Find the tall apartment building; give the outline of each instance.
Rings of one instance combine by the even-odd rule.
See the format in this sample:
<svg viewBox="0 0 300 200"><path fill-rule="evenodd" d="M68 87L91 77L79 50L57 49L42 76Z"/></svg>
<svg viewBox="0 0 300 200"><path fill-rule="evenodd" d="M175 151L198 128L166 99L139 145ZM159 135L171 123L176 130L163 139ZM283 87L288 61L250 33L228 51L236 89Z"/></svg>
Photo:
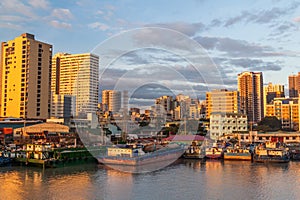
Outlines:
<svg viewBox="0 0 300 200"><path fill-rule="evenodd" d="M274 99L275 98L285 97L284 89L284 85L280 85L278 84L272 85L274 84L270 83L266 86L264 86L264 115L266 115L266 105L272 103L272 102Z"/></svg>
<svg viewBox="0 0 300 200"><path fill-rule="evenodd" d="M300 129L299 122L300 124L300 119L299 115L300 111L299 102L299 98L275 98L272 103L267 105L266 114L266 116L275 116L280 120L281 120L283 130L284 129L295 130L299 131Z"/></svg>
<svg viewBox="0 0 300 200"><path fill-rule="evenodd" d="M52 68L51 91L53 95L70 95L75 96L75 106L76 110L73 112L75 116L84 115L88 113L95 113L97 110L98 100L99 66L99 56L89 53L80 54L76 54L58 53L53 57L52 62Z"/></svg>
<svg viewBox="0 0 300 200"><path fill-rule="evenodd" d="M297 75L291 75L288 77L289 87L289 96L290 98L297 97L300 93L300 73L299 71Z"/></svg>
<svg viewBox="0 0 300 200"><path fill-rule="evenodd" d="M211 113L213 112L232 113L239 113L240 109L239 108L239 95L238 91L228 91L227 89L223 89L221 90L215 90L206 93L206 118L210 118Z"/></svg>
<svg viewBox="0 0 300 200"><path fill-rule="evenodd" d="M3 117L19 117L24 118L47 119L50 113L50 82L52 51L52 45L35 40L34 34L25 33L12 40L6 42L2 42L1 49L0 78L1 76L1 102L0 115Z"/></svg>
<svg viewBox="0 0 300 200"><path fill-rule="evenodd" d="M262 72L244 72L239 74L238 75L238 89L240 97L240 108L242 113L247 115L249 122L257 123L257 122L261 121L264 115L263 93L263 79Z"/></svg>
<svg viewBox="0 0 300 200"><path fill-rule="evenodd" d="M120 91L112 90L103 90L102 93L102 105L104 109L102 110L106 111L110 111L114 113L119 112L120 112L122 100L122 95Z"/></svg>

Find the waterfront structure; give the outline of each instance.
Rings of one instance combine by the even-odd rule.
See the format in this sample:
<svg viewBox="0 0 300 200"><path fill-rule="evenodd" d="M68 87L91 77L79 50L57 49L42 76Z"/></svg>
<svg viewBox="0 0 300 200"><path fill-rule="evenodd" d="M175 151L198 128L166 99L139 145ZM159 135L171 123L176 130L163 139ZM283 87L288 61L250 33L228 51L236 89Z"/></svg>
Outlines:
<svg viewBox="0 0 300 200"><path fill-rule="evenodd" d="M300 73L299 71L297 75L291 75L288 77L289 87L289 96L290 98L297 97L299 96L300 90Z"/></svg>
<svg viewBox="0 0 300 200"><path fill-rule="evenodd" d="M250 132L240 133L237 134L239 138L241 143L264 143L268 141L279 141L282 143L299 143L300 141L300 132L286 132L282 131L272 132L264 132L252 131L248 131Z"/></svg>
<svg viewBox="0 0 300 200"><path fill-rule="evenodd" d="M221 136L226 135L231 135L235 132L243 132L248 131L248 124L247 115L243 114L233 113L212 113L210 117L210 138L214 140L218 140Z"/></svg>
<svg viewBox="0 0 300 200"><path fill-rule="evenodd" d="M228 91L227 89L223 89L221 90L215 90L206 93L206 118L209 119L212 112L216 112L235 113L239 113L239 95L238 91Z"/></svg>
<svg viewBox="0 0 300 200"><path fill-rule="evenodd" d="M2 42L1 46L0 73L1 87L0 92L1 102L0 115L3 117L10 117L38 119L48 119L50 112L50 80L52 51L52 45L36 40L34 35L28 33L24 33L14 39L6 42Z"/></svg>
<svg viewBox="0 0 300 200"><path fill-rule="evenodd" d="M238 89L240 97L240 107L241 111L243 114L247 114L248 119L250 123L256 123L260 121L261 121L264 116L263 97L263 77L262 72L244 72L239 74L238 75Z"/></svg>
<svg viewBox="0 0 300 200"><path fill-rule="evenodd" d="M122 100L122 95L120 91L112 90L103 90L102 93L102 101L103 111L109 111L115 113L120 112Z"/></svg>
<svg viewBox="0 0 300 200"><path fill-rule="evenodd" d="M300 121L299 114L300 113L299 109L299 98L274 98L274 99L271 103L267 105L266 114L266 116L275 116L281 121L282 129L293 130L299 131L300 129L299 125Z"/></svg>
<svg viewBox="0 0 300 200"><path fill-rule="evenodd" d="M97 111L98 102L99 64L99 57L96 55L90 53L78 54L58 53L53 57L52 62L51 87L51 91L53 95L74 95L76 100L74 116L86 115L86 113L92 113Z"/></svg>
<svg viewBox="0 0 300 200"><path fill-rule="evenodd" d="M266 86L264 86L264 116L266 116L266 108L267 104L270 104L274 98L286 97L285 96L284 89L284 85L274 84L270 83Z"/></svg>

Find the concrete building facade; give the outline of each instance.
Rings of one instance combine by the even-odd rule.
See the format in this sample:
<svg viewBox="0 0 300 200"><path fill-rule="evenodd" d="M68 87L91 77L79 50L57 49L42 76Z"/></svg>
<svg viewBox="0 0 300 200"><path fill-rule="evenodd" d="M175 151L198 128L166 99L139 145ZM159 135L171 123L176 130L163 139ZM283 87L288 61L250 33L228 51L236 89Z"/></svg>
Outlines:
<svg viewBox="0 0 300 200"><path fill-rule="evenodd" d="M33 34L25 33L20 36L12 40L6 42L2 42L1 49L1 61L0 65L1 87L1 102L0 115L3 117L9 117L43 119L48 119L50 112L50 79L51 69L52 49L52 45L36 40Z"/></svg>
<svg viewBox="0 0 300 200"><path fill-rule="evenodd" d="M97 111L98 104L98 100L99 68L99 56L89 53L80 54L76 54L58 53L53 57L52 62L51 90L53 95L74 95L76 100L74 116L85 115L88 113L93 113Z"/></svg>

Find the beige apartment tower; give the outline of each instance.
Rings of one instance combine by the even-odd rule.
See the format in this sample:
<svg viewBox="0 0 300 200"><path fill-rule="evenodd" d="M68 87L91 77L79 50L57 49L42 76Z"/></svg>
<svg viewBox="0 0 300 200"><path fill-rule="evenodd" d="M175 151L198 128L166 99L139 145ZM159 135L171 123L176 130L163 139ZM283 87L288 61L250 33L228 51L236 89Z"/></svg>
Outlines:
<svg viewBox="0 0 300 200"><path fill-rule="evenodd" d="M206 107L206 118L209 119L212 113L239 113L240 109L239 108L239 95L238 91L228 91L227 89L224 89L220 90L215 90L206 93L206 102L205 100Z"/></svg>
<svg viewBox="0 0 300 200"><path fill-rule="evenodd" d="M1 104L0 113L1 117L16 117L38 119L45 119L49 117L50 109L50 79L51 69L52 49L52 45L35 40L34 35L25 33L20 36L12 40L6 42L2 42L1 49L1 61L0 65L1 83Z"/></svg>
<svg viewBox="0 0 300 200"><path fill-rule="evenodd" d="M240 108L242 113L247 115L248 119L249 122L254 123L261 121L264 115L263 89L263 77L262 72L244 72L239 74L238 75L238 89L240 97Z"/></svg>
<svg viewBox="0 0 300 200"><path fill-rule="evenodd" d="M94 113L97 111L98 101L99 67L99 56L89 53L80 54L76 54L58 53L53 57L52 62L51 90L53 98L56 95L71 95L75 97L72 103L75 104L72 116L84 116L88 113Z"/></svg>

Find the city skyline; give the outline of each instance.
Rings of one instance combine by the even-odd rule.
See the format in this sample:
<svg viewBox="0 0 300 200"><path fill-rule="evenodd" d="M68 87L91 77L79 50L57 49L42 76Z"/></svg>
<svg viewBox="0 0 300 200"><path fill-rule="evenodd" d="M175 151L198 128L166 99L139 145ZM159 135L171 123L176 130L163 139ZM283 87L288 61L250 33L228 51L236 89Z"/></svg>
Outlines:
<svg viewBox="0 0 300 200"><path fill-rule="evenodd" d="M287 76L298 72L299 62L298 50L299 40L296 36L299 30L300 10L296 0L288 3L279 0L257 1L251 3L228 1L230 2L188 1L183 4L176 0L170 5L165 1L144 3L134 1L112 2L98 2L94 0L83 0L64 2L43 0L39 1L31 0L26 2L15 0L5 0L0 3L3 11L0 17L0 29L5 30L0 32L1 41L6 41L24 32L28 32L37 35L38 39L54 45L54 53L60 52L79 53L92 51L97 45L113 35L133 28L150 27L158 27L169 28L180 32L199 42L205 49L213 60L222 71L223 78L230 80L226 84L231 87L235 81L235 75L243 71L264 71L266 83L270 82L287 85ZM286 73L286 77L281 77L282 73ZM81 42L77 38L83 38ZM145 10L143 13L138 11Z"/></svg>

